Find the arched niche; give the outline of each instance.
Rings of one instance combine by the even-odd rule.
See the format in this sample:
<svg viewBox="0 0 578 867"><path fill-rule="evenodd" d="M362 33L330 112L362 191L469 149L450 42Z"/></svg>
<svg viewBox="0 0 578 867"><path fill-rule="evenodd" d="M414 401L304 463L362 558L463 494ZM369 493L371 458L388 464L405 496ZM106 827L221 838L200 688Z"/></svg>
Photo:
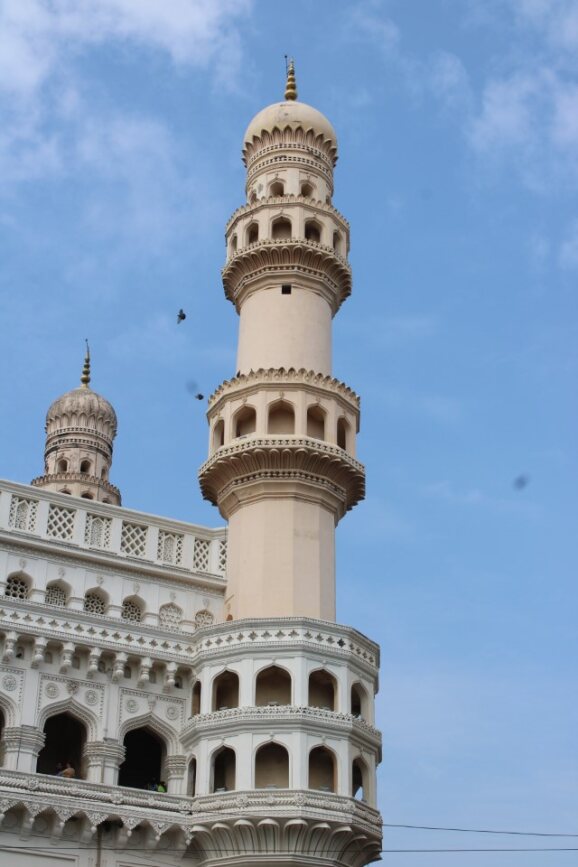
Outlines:
<svg viewBox="0 0 578 867"><path fill-rule="evenodd" d="M285 747L275 742L271 742L263 745L257 749L255 757L255 789L277 789L289 787L289 754Z"/></svg>
<svg viewBox="0 0 578 867"><path fill-rule="evenodd" d="M337 682L334 676L324 669L319 669L310 673L308 685L308 702L309 706L334 711L336 706L337 692Z"/></svg>
<svg viewBox="0 0 578 867"><path fill-rule="evenodd" d="M295 430L295 413L293 405L284 400L280 400L270 405L268 412L267 433L277 435L290 434L294 434Z"/></svg>
<svg viewBox="0 0 578 867"><path fill-rule="evenodd" d="M57 462L56 468L58 473L64 473L68 471L68 460L63 458L59 458Z"/></svg>
<svg viewBox="0 0 578 867"><path fill-rule="evenodd" d="M344 417L340 417L337 422L337 443L338 447L346 451L351 452L351 425Z"/></svg>
<svg viewBox="0 0 578 867"><path fill-rule="evenodd" d="M108 608L108 594L100 588L92 588L87 590L84 597L83 607L84 611L88 613L101 615L105 614Z"/></svg>
<svg viewBox="0 0 578 867"><path fill-rule="evenodd" d="M220 419L213 425L212 436L212 450L215 451L219 448L224 445L224 420Z"/></svg>
<svg viewBox="0 0 578 867"><path fill-rule="evenodd" d="M256 431L256 411L254 407L247 405L245 405L238 410L234 416L233 421L234 438L250 435Z"/></svg>
<svg viewBox="0 0 578 867"><path fill-rule="evenodd" d="M307 408L307 436L321 440L325 440L325 421L326 415L323 409L318 405L313 405Z"/></svg>
<svg viewBox="0 0 578 867"><path fill-rule="evenodd" d="M164 764L166 756L166 745L164 739L149 727L145 726L132 729L125 734L123 742L125 749L125 758L120 766L118 781L118 785L142 789L150 788L164 780Z"/></svg>
<svg viewBox="0 0 578 867"><path fill-rule="evenodd" d="M233 749L223 746L213 753L211 764L211 792L222 792L234 790L236 785L236 755Z"/></svg>
<svg viewBox="0 0 578 867"><path fill-rule="evenodd" d="M48 582L45 592L45 604L60 607L66 607L68 600L70 589L69 585L60 580Z"/></svg>
<svg viewBox="0 0 578 867"><path fill-rule="evenodd" d="M238 675L234 672L227 670L216 677L213 682L213 697L212 710L215 711L239 707L239 680Z"/></svg>
<svg viewBox="0 0 578 867"><path fill-rule="evenodd" d="M256 221L249 224L246 230L246 244L248 245L253 244L258 242L259 238L259 225Z"/></svg>
<svg viewBox="0 0 578 867"><path fill-rule="evenodd" d="M201 683L198 679L194 684L192 691L191 706L191 715L195 716L201 713L201 695L202 687Z"/></svg>
<svg viewBox="0 0 578 867"><path fill-rule="evenodd" d="M312 198L314 194L314 187L312 183L308 181L302 181L300 185L300 193L303 197Z"/></svg>
<svg viewBox="0 0 578 867"><path fill-rule="evenodd" d="M370 721L370 700L366 689L359 683L354 683L351 688L351 714L356 717Z"/></svg>
<svg viewBox="0 0 578 867"><path fill-rule="evenodd" d="M269 189L269 196L274 197L283 196L285 189L283 181L276 180L270 184Z"/></svg>
<svg viewBox="0 0 578 867"><path fill-rule="evenodd" d="M187 796L194 797L196 793L197 763L197 761L195 757L192 757L189 763L187 773Z"/></svg>
<svg viewBox="0 0 578 867"><path fill-rule="evenodd" d="M308 788L328 792L336 792L336 762L334 753L326 747L319 746L312 749L309 754L308 769L309 767L308 780Z"/></svg>
<svg viewBox="0 0 578 867"><path fill-rule="evenodd" d="M364 801L368 801L368 789L369 771L366 763L361 758L357 757L352 761L352 771L351 775L352 787L351 796L359 800Z"/></svg>
<svg viewBox="0 0 578 867"><path fill-rule="evenodd" d="M310 219L305 222L305 239L317 243L321 243L322 233L322 226L318 221L314 219Z"/></svg>
<svg viewBox="0 0 578 867"><path fill-rule="evenodd" d="M274 219L271 225L271 236L273 240L289 240L292 236L292 225L290 220L285 217L279 217Z"/></svg>
<svg viewBox="0 0 578 867"><path fill-rule="evenodd" d="M80 463L80 472L84 474L90 474L91 470L92 464L91 460L87 459L83 459Z"/></svg>
<svg viewBox="0 0 578 867"><path fill-rule="evenodd" d="M4 593L5 597L16 599L27 599L32 587L32 578L24 572L20 571L11 574L7 577Z"/></svg>
<svg viewBox="0 0 578 867"><path fill-rule="evenodd" d="M49 716L46 720L44 725L45 743L38 756L36 773L55 775L67 770L62 776L80 778L84 777L83 758L84 749L87 739L87 732L85 724L69 712L67 711Z"/></svg>
<svg viewBox="0 0 578 867"><path fill-rule="evenodd" d="M291 705L292 681L290 673L284 669L276 665L272 665L260 671L257 675L255 685L255 705L262 706Z"/></svg>

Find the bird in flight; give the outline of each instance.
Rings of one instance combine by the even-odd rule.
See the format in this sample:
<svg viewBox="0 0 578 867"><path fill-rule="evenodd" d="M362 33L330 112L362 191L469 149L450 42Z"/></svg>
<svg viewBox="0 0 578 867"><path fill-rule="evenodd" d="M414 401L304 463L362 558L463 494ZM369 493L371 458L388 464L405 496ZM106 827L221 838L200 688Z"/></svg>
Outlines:
<svg viewBox="0 0 578 867"><path fill-rule="evenodd" d="M186 319L186 315L182 308L178 310L177 319L177 324L179 324Z"/></svg>
<svg viewBox="0 0 578 867"><path fill-rule="evenodd" d="M529 482L529 477L526 475L520 475L516 477L513 483L514 488L518 490L522 490L528 486Z"/></svg>

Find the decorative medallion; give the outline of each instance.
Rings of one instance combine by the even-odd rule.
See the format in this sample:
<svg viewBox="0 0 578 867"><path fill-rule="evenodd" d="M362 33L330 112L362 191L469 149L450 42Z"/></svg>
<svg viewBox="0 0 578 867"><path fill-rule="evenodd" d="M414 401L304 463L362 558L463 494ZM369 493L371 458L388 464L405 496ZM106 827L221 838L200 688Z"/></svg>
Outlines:
<svg viewBox="0 0 578 867"><path fill-rule="evenodd" d="M79 685L77 682L73 681L68 681L66 684L67 691L68 691L70 695L74 695L78 690L79 689Z"/></svg>
<svg viewBox="0 0 578 867"><path fill-rule="evenodd" d="M38 780L37 780L33 778L27 781L27 785L28 789L32 790L36 790L38 788L39 784Z"/></svg>
<svg viewBox="0 0 578 867"><path fill-rule="evenodd" d="M59 689L58 684L54 683L55 682L51 682L46 685L45 694L50 698L56 698L59 694Z"/></svg>
<svg viewBox="0 0 578 867"><path fill-rule="evenodd" d="M295 801L296 805L301 806L305 805L306 801L306 797L304 794L300 793L295 796Z"/></svg>
<svg viewBox="0 0 578 867"><path fill-rule="evenodd" d="M97 692L93 690L88 690L85 694L85 700L88 705L93 705L97 704L99 700L99 696Z"/></svg>
<svg viewBox="0 0 578 867"><path fill-rule="evenodd" d="M179 709L173 705L169 705L166 710L166 715L168 719L172 720L176 720L179 716Z"/></svg>
<svg viewBox="0 0 578 867"><path fill-rule="evenodd" d="M104 583L104 579L102 575L98 575L96 578L96 582L98 585L102 585Z"/></svg>
<svg viewBox="0 0 578 867"><path fill-rule="evenodd" d="M127 712L133 714L137 712L139 708L138 702L134 699L127 699L125 706Z"/></svg>
<svg viewBox="0 0 578 867"><path fill-rule="evenodd" d="M18 681L16 677L10 674L8 674L3 677L2 682L2 686L5 690L10 692L16 689L18 684Z"/></svg>

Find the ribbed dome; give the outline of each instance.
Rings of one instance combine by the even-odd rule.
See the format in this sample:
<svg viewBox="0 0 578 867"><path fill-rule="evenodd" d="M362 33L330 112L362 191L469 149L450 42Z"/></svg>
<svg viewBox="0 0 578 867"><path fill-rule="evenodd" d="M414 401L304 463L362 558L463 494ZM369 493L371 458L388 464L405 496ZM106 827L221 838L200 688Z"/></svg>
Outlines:
<svg viewBox="0 0 578 867"><path fill-rule="evenodd" d="M113 438L117 428L117 418L113 407L106 399L87 386L83 385L68 392L55 400L48 409L46 420L47 429L50 424L60 421L65 422L58 425L60 428L85 426L89 429L94 429L95 422L99 422L99 429L105 425L110 429Z"/></svg>
<svg viewBox="0 0 578 867"><path fill-rule="evenodd" d="M251 144L254 138L262 136L263 131L271 132L275 129L284 130L288 125L294 130L300 127L306 132L311 129L317 135L322 134L325 141L329 141L333 147L337 150L337 134L329 121L320 111L307 104L293 99L270 105L259 112L251 121L244 136L244 144Z"/></svg>

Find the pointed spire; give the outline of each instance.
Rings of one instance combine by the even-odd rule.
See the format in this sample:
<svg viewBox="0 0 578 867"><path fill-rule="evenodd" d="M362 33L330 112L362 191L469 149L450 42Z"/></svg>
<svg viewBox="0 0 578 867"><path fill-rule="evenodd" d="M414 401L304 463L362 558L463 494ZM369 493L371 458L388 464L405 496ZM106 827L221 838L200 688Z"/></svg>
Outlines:
<svg viewBox="0 0 578 867"><path fill-rule="evenodd" d="M285 92L284 96L286 101L293 101L297 100L297 88L296 83L294 62L292 58L287 65L287 75Z"/></svg>
<svg viewBox="0 0 578 867"><path fill-rule="evenodd" d="M83 387L88 388L91 379L90 374L90 352L89 347L88 340L86 340L86 352L84 362L83 369L80 381Z"/></svg>

